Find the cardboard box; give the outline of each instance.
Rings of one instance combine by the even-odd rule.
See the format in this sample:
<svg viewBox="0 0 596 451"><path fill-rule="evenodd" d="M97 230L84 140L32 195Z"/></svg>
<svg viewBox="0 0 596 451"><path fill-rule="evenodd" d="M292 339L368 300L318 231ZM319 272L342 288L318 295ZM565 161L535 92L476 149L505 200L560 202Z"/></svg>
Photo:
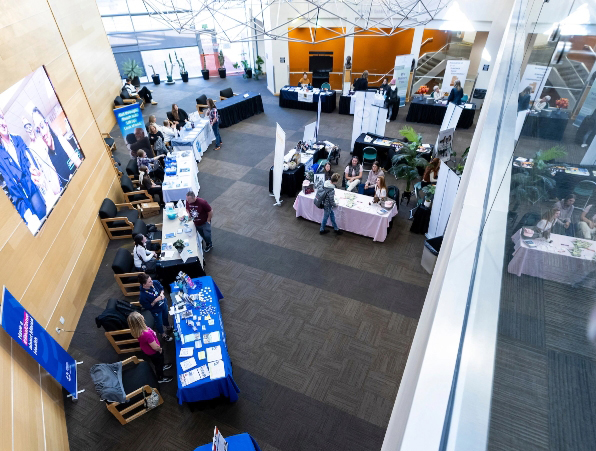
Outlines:
<svg viewBox="0 0 596 451"><path fill-rule="evenodd" d="M158 215L160 212L160 207L158 203L156 202L152 202L148 203L142 203L140 204L141 208L141 214L143 218L146 218Z"/></svg>

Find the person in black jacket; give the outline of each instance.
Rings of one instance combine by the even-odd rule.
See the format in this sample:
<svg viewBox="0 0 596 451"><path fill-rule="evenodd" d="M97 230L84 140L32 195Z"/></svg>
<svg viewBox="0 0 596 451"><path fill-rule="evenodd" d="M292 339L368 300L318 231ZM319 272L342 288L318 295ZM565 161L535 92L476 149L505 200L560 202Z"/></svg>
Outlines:
<svg viewBox="0 0 596 451"><path fill-rule="evenodd" d="M368 88L368 72L366 69L363 73L361 78L356 79L353 86L355 92L356 91L366 91Z"/></svg>
<svg viewBox="0 0 596 451"><path fill-rule="evenodd" d="M520 112L520 111L529 110L530 106L531 94L531 88L532 87L528 86L519 94L518 99L518 106L517 111Z"/></svg>
<svg viewBox="0 0 596 451"><path fill-rule="evenodd" d="M389 88L388 79L389 78L384 78L382 84L379 88L379 93L383 95L384 96Z"/></svg>
<svg viewBox="0 0 596 451"><path fill-rule="evenodd" d="M396 80L392 79L388 88L385 95L385 104L388 110L387 118L386 121L389 122L392 115L393 108L398 105L399 107L400 99L396 85Z"/></svg>
<svg viewBox="0 0 596 451"><path fill-rule="evenodd" d="M177 104L173 104L171 112L167 112L167 116L169 120L175 123L177 130L180 130L189 120L188 115L183 109L179 108Z"/></svg>
<svg viewBox="0 0 596 451"><path fill-rule="evenodd" d="M461 86L461 82L458 80L456 80L448 98L448 103L453 103L456 105L460 105L463 97L463 89Z"/></svg>
<svg viewBox="0 0 596 451"><path fill-rule="evenodd" d="M335 200L334 193L335 195L335 184L340 180L341 176L337 173L332 175L331 180L326 180L323 187L324 193L323 204L324 212L319 233L322 235L330 232L326 228L327 219L330 219L335 233L340 236L342 233L336 223L333 208L337 207L338 205Z"/></svg>

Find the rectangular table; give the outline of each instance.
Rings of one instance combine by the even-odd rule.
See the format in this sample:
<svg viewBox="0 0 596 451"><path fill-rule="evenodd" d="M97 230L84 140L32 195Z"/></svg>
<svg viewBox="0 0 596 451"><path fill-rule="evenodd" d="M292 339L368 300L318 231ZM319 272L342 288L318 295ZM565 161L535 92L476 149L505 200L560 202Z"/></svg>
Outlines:
<svg viewBox="0 0 596 451"><path fill-rule="evenodd" d="M190 115L195 125L195 129L187 130L184 129L180 131L180 136L171 140L174 151L192 151L196 161L200 162L203 154L215 138L212 128L209 122L209 120L198 117L198 113L194 113Z"/></svg>
<svg viewBox="0 0 596 451"><path fill-rule="evenodd" d="M575 257L571 255L568 249L573 249L573 242L579 238L550 233L551 244L543 238L532 239L522 238L520 229L512 237L515 247L513 257L508 266L508 272L519 276L523 274L544 279L566 284L580 283L585 280L592 280L594 271L596 271L596 262L594 258L596 251L596 242L582 238L578 240L592 244L590 248L582 250L581 257ZM529 240L536 244L536 247L530 247L525 240Z"/></svg>
<svg viewBox="0 0 596 451"><path fill-rule="evenodd" d="M178 388L177 393L179 404L186 402L194 402L213 399L223 396L234 402L238 400L238 395L240 391L233 378L231 362L228 352L219 301L224 297L211 277L207 276L193 279L197 288L188 290L188 294L201 294L206 301L203 307L201 302L197 301L198 307L192 308L192 312L198 319L190 318L197 326L197 332L177 313L174 318L175 329L179 331L179 337L176 341L176 364ZM191 348L197 365L187 371L200 367L208 363L206 354L204 359L199 359L199 354L202 350L206 353L208 347L221 346L221 360L224 364L225 376L220 378L213 379L209 376L185 386L182 386L180 375L184 373L180 363L192 357L179 357L181 348ZM201 347L195 347L195 341L188 341L183 345L180 336L186 335L200 333L201 337ZM205 334L219 332L221 340L208 344L204 343ZM174 303L175 294L179 292L179 287L173 282L171 286L172 302ZM208 314L214 322L211 326L206 318Z"/></svg>
<svg viewBox="0 0 596 451"><path fill-rule="evenodd" d="M162 185L163 198L164 202L171 202L185 199L189 190L193 190L196 194L200 191L200 186L197 175L198 169L193 153L190 151L183 151L173 152L167 157L166 164L167 166L169 161L176 160L177 171L176 175L165 175Z"/></svg>
<svg viewBox="0 0 596 451"><path fill-rule="evenodd" d="M264 112L262 99L259 93L253 92L245 92L245 93L220 101L216 104L220 119L220 128L226 128L250 117ZM247 93L248 97L244 97Z"/></svg>
<svg viewBox="0 0 596 451"><path fill-rule="evenodd" d="M340 229L365 236L372 237L374 241L384 241L387 236L387 230L393 217L398 214L397 204L394 204L391 210L383 214L379 214L381 207L377 204L370 205L372 198L368 196L352 193L335 188L335 198L339 206L334 209L336 222ZM324 210L317 208L314 204L314 199L315 193L305 195L302 190L295 199L294 206L297 217L302 217L309 220L320 223L322 221ZM351 207L347 207L348 201L345 195L354 196L355 204ZM329 220L327 225L331 224Z"/></svg>
<svg viewBox="0 0 596 451"><path fill-rule="evenodd" d="M160 275L166 284L175 279L179 271L183 271L192 277L199 277L205 275L203 253L200 235L198 235L195 227L193 221L188 221L187 225L190 229L189 233L184 232L184 226L180 223L179 219L168 219L166 209L163 210L162 231L162 243L172 244L179 239L190 241L188 248L191 250L193 257L190 257L185 263L181 258L177 250L174 248L163 251L160 260ZM184 215L186 212L185 206L181 206L177 211L179 215ZM165 238L169 233L175 233L175 236L171 238ZM182 228L183 230L182 235L177 232ZM168 253L173 254L168 257Z"/></svg>
<svg viewBox="0 0 596 451"><path fill-rule="evenodd" d="M427 123L431 124L442 125L443 120L447 110L447 105L437 104L428 104L423 101L417 101L413 100L410 104L406 120L408 122ZM476 110L475 108L463 108L461 115L458 121L457 127L466 129L472 127Z"/></svg>
<svg viewBox="0 0 596 451"><path fill-rule="evenodd" d="M357 156L361 163L362 159L364 148L369 147L374 147L377 151L377 158L383 169L388 170L392 165L392 157L397 153L392 145L375 144L376 137L373 141L368 143L364 140L367 135L366 133L361 133L354 143L354 147L352 151L352 156ZM434 145L429 145L427 152L420 152L419 156L426 159L428 161L430 161L434 147ZM402 141L395 138L383 137L382 139L394 142L397 141L401 142Z"/></svg>
<svg viewBox="0 0 596 451"><path fill-rule="evenodd" d="M261 451L257 443L251 435L247 433L242 433L234 436L224 437L228 444L228 451ZM193 451L212 451L213 444L209 443L199 447Z"/></svg>
<svg viewBox="0 0 596 451"><path fill-rule="evenodd" d="M339 108L338 113L344 115L354 115L354 109L355 105L354 98L352 94L348 95L341 95L339 101ZM397 104L393 107L392 114L390 120L394 121L397 117L399 109L399 104Z"/></svg>
<svg viewBox="0 0 596 451"><path fill-rule="evenodd" d="M558 141L562 141L565 130L569 120L569 114L555 109L548 109L549 113L543 111L537 114L533 113L527 114L521 133L522 136L534 137Z"/></svg>
<svg viewBox="0 0 596 451"><path fill-rule="evenodd" d="M318 111L318 106L319 96L321 96L321 112L330 113L334 111L336 107L336 93L334 90L326 91L311 91L309 94L308 100L310 100L310 94L312 94L312 101L300 101L299 96L301 91L295 91L296 87L286 86L280 90L279 103L280 107L314 111Z"/></svg>

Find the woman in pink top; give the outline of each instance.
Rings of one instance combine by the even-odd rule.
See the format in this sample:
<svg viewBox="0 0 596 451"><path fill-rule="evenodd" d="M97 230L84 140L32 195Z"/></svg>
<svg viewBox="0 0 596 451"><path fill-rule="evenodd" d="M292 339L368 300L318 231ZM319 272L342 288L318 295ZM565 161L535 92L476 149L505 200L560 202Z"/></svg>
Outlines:
<svg viewBox="0 0 596 451"><path fill-rule="evenodd" d="M173 365L164 363L163 349L160 345L159 341L155 332L146 325L144 318L139 312L132 312L128 317L128 323L133 337L138 339L140 347L144 354L148 356L155 368L159 383L164 383L169 382L174 378L164 375L164 370L168 370Z"/></svg>

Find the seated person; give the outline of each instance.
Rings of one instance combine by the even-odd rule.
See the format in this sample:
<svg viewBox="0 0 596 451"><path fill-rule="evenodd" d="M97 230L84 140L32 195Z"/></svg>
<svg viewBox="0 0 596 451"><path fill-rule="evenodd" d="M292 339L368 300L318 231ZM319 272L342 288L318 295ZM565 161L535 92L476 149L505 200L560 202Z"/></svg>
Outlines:
<svg viewBox="0 0 596 451"><path fill-rule="evenodd" d="M146 246L148 241L147 237L142 234L137 234L134 238L135 245L133 249L134 266L138 271L142 271L148 274L156 275L157 263L157 257L155 252L148 250Z"/></svg>
<svg viewBox="0 0 596 451"><path fill-rule="evenodd" d="M575 236L575 225L572 218L574 210L574 205L576 198L575 194L570 194L554 204L552 208L560 210L560 215L556 222L553 233L570 236Z"/></svg>
<svg viewBox="0 0 596 451"><path fill-rule="evenodd" d="M150 132L149 137L150 144L154 152L154 154L159 155L167 153L167 149L165 149L165 140L164 136L161 131L159 131L156 124L151 124L149 127ZM159 138L161 138L161 147L155 148Z"/></svg>
<svg viewBox="0 0 596 451"><path fill-rule="evenodd" d="M433 89L433 91L430 95L430 98L437 100L441 99L443 96L438 85L435 85Z"/></svg>
<svg viewBox="0 0 596 451"><path fill-rule="evenodd" d="M134 85L132 85L132 79L127 78L125 84L123 88L127 91L130 97L135 98L141 98L146 102L144 103L149 103L153 105L158 105L152 98L151 91L146 87L144 87L138 91Z"/></svg>
<svg viewBox="0 0 596 451"><path fill-rule="evenodd" d="M374 202L376 202L383 201L387 199L387 189L384 176L380 174L377 178L375 186L375 191Z"/></svg>
<svg viewBox="0 0 596 451"><path fill-rule="evenodd" d="M362 165L360 164L357 156L353 156L350 164L346 167L344 175L344 179L346 180L346 189L353 192L360 182L362 178L363 170Z"/></svg>
<svg viewBox="0 0 596 451"><path fill-rule="evenodd" d="M149 173L161 181L163 180L165 173L163 169L159 164L159 160L165 157L165 155L160 155L156 157L152 158L148 158L146 152L143 150L139 150L137 153L137 167L145 166L149 169Z"/></svg>
<svg viewBox="0 0 596 451"><path fill-rule="evenodd" d="M440 158L434 158L426 167L423 175L421 183L421 187L424 187L430 184L436 184L438 178L438 174L440 167Z"/></svg>
<svg viewBox="0 0 596 451"><path fill-rule="evenodd" d="M150 132L150 127L152 124L157 126L156 117L155 115L151 115L150 114L149 119L146 125L146 130L149 135ZM158 129L159 131L159 128Z"/></svg>
<svg viewBox="0 0 596 451"><path fill-rule="evenodd" d="M189 117L187 113L181 108L179 108L177 104L172 104L172 108L170 112L167 112L167 116L169 120L175 124L177 130L181 130L182 126L183 128L188 121L189 123Z"/></svg>
<svg viewBox="0 0 596 451"><path fill-rule="evenodd" d="M161 131L165 139L165 143L168 144L172 141L171 140L179 136L179 133L174 123L167 119L163 121L163 125Z"/></svg>
<svg viewBox="0 0 596 451"><path fill-rule="evenodd" d="M368 72L369 71L365 70L362 75L362 77L355 80L353 86L353 90L356 91L366 91L368 88Z"/></svg>
<svg viewBox="0 0 596 451"><path fill-rule="evenodd" d="M542 215L541 220L537 223L536 227L540 233L551 232L552 228L559 218L560 212L559 208L553 208L548 210Z"/></svg>
<svg viewBox="0 0 596 451"><path fill-rule="evenodd" d="M590 204L585 207L581 215L580 220L578 224L578 233L579 237L586 239L593 240L596 238L596 209L594 212L595 214L588 216L594 205Z"/></svg>
<svg viewBox="0 0 596 451"><path fill-rule="evenodd" d="M304 71L303 76L299 81L298 83L303 86L307 86L310 85L310 81L306 72L305 73Z"/></svg>
<svg viewBox="0 0 596 451"><path fill-rule="evenodd" d="M533 109L538 112L549 108L549 103L552 97L548 96L544 96L546 97L540 99L539 101L534 103Z"/></svg>
<svg viewBox="0 0 596 451"><path fill-rule="evenodd" d="M129 146L131 152L131 156L134 158L136 157L139 150L143 150L152 158L155 156L152 149L150 140L145 134L144 130L141 128L136 128L134 134L134 142L130 143ZM131 135L127 135L127 142L129 137Z"/></svg>
<svg viewBox="0 0 596 451"><path fill-rule="evenodd" d="M165 206L163 196L162 187L160 184L156 184L150 177L148 167L144 165L139 166L139 180L141 188L147 191L152 196L159 195L159 200L158 202L162 208Z"/></svg>
<svg viewBox="0 0 596 451"><path fill-rule="evenodd" d="M325 178L325 181L330 180L333 174L331 167L331 164L328 162L326 162L324 166L325 167L320 168L319 171L319 172L324 174Z"/></svg>
<svg viewBox="0 0 596 451"><path fill-rule="evenodd" d="M380 176L384 176L384 172L380 169L380 165L378 161L375 161L372 166L372 168L368 175L365 185L359 184L358 191L361 194L372 196L375 194L375 189L377 178Z"/></svg>
<svg viewBox="0 0 596 451"><path fill-rule="evenodd" d="M152 279L149 275L142 273L137 277L140 284L140 291L139 300L141 305L144 309L149 310L154 318L156 331L167 341L172 341L172 337L167 334L164 330L164 324L167 329L173 329L169 326L168 305L167 300L165 296L163 288L160 282Z"/></svg>

